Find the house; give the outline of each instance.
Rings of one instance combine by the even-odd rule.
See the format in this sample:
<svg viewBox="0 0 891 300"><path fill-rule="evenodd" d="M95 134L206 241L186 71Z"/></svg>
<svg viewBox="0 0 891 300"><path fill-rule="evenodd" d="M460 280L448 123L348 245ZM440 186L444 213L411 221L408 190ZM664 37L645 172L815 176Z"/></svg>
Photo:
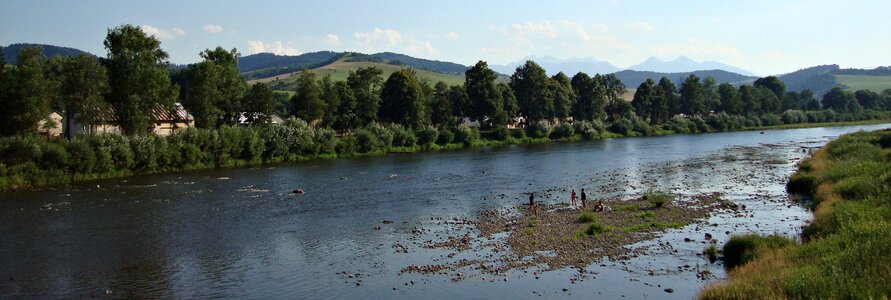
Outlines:
<svg viewBox="0 0 891 300"><path fill-rule="evenodd" d="M157 104L153 110L152 115L152 126L151 131L160 136L166 136L185 129L194 126L194 117L189 113L185 109L181 103L175 103L172 108L164 106L163 104ZM87 134L92 135L109 133L114 134L121 133L121 129L117 122L116 115L111 107L102 111L98 121L93 124L78 124L71 121L71 135Z"/></svg>
<svg viewBox="0 0 891 300"><path fill-rule="evenodd" d="M62 134L62 123L63 117L55 112L53 112L48 115L46 119L43 119L37 122L37 132L41 135L47 136L49 138L60 138Z"/></svg>

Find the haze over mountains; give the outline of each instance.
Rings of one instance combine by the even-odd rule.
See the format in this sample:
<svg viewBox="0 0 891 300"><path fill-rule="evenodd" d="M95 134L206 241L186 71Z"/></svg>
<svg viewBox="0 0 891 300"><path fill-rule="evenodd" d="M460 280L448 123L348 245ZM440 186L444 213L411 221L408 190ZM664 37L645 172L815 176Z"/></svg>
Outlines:
<svg viewBox="0 0 891 300"><path fill-rule="evenodd" d="M321 51L292 56L263 53L248 55L239 58L239 70L246 80L268 81L293 74L305 68L317 71L324 69L328 72L343 73L360 66L377 66L382 69L392 71L404 66L422 70L419 74L434 82L442 80L450 84L462 83L464 72L470 67L461 64L417 58L402 54L389 52L370 54L346 52ZM540 64L551 76L561 71L570 77L581 71L590 75L614 73L628 88L635 88L648 78L656 80L664 76L678 84L691 73L701 78L712 77L718 83L751 84L757 77L744 69L714 61L696 61L685 56L680 56L670 62L651 57L641 63L633 65L624 70L608 62L590 58L560 59L548 56L538 57L533 56L516 62L504 65L489 64L491 69L501 74L499 80L507 80L507 76L528 59ZM777 76L786 83L787 91L810 89L818 95L836 86L861 86L864 80L871 81L879 80L883 83L865 86L877 90L891 87L891 67L880 67L873 69L843 69L836 65L825 65L807 68ZM78 49L48 45L41 45L46 56L60 55L65 56L86 53ZM3 48L4 56L8 64L15 64L18 53L23 49L38 44L12 44ZM287 89L289 85L282 84L278 87ZM346 76L338 73L340 78Z"/></svg>

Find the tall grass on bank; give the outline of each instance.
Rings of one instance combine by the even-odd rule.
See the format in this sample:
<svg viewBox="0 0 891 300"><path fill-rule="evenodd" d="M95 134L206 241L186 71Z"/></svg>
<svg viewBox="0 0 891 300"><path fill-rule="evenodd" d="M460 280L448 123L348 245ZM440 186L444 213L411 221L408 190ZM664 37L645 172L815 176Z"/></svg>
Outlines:
<svg viewBox="0 0 891 300"><path fill-rule="evenodd" d="M163 172L306 160L311 159L362 156L511 144L545 143L553 141L571 142L629 136L657 135L739 130L781 122L819 122L845 120L889 119L888 113L873 111L840 114L827 110L808 112L788 112L789 116L755 116L749 117L733 116L721 113L704 117L676 118L665 124L652 125L639 118L621 119L609 124L598 121L576 121L572 125L564 124L553 126L534 124L524 129L493 128L481 131L477 128L462 125L449 128L427 127L412 129L397 125L385 125L375 124L354 130L349 136L339 136L331 129L310 127L306 122L293 118L279 125L201 129L191 128L167 137L102 135L78 137L70 140L49 141L38 136L17 136L0 138L0 191L13 189L36 188L94 179ZM853 187L863 183L852 182L847 185Z"/></svg>
<svg viewBox="0 0 891 300"><path fill-rule="evenodd" d="M725 256L736 255L740 257L739 265L730 271L728 281L707 286L699 295L702 299L767 299L790 298L841 299L886 299L891 297L891 130L861 132L845 135L821 148L810 158L802 162L797 173L793 175L787 186L789 191L812 199L815 207L814 221L804 229L802 245L779 245L775 247L764 246L765 241L773 238L747 237L736 241L741 246L728 249L730 242L724 248Z"/></svg>

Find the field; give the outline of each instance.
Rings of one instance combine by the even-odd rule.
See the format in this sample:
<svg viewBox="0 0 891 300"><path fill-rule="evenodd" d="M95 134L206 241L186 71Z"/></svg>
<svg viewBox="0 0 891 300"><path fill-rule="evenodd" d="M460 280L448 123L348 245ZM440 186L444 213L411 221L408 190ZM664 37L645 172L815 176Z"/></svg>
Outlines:
<svg viewBox="0 0 891 300"><path fill-rule="evenodd" d="M891 76L878 76L856 75L835 75L836 80L837 82L846 86L852 91L861 90L870 90L879 93L886 89L891 89Z"/></svg>

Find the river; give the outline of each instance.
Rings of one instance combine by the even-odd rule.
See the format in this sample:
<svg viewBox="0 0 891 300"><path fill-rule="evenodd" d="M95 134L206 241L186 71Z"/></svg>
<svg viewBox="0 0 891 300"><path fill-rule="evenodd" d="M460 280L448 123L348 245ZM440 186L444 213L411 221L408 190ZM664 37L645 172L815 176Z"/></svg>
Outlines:
<svg viewBox="0 0 891 300"><path fill-rule="evenodd" d="M794 204L784 192L785 179L794 172L796 163L830 139L851 131L890 128L891 124L878 125L613 139L591 142L509 146L346 159L324 160L250 168L234 168L142 176L86 182L59 189L0 193L0 298L80 298L110 294L114 297L179 298L517 298L624 297L632 299L692 298L703 285L726 276L719 262L711 263L698 254L707 243L700 238L705 228L721 243L731 235L750 232L796 236L812 216L805 207ZM584 280L574 280L580 271L571 268L549 271L533 276L533 270L514 270L503 276L478 276L454 282L450 275L400 273L406 266L486 254L460 253L423 247L424 241L441 239L473 228L453 225L442 220L474 220L482 210L513 210L525 200L524 192L540 192L545 203L568 202L568 189L586 188L591 198L622 199L656 188L682 194L722 192L726 198L749 207L744 215L718 214L637 246L650 247L649 254L624 261L605 261L588 266ZM299 187L305 194L291 193Z"/></svg>

